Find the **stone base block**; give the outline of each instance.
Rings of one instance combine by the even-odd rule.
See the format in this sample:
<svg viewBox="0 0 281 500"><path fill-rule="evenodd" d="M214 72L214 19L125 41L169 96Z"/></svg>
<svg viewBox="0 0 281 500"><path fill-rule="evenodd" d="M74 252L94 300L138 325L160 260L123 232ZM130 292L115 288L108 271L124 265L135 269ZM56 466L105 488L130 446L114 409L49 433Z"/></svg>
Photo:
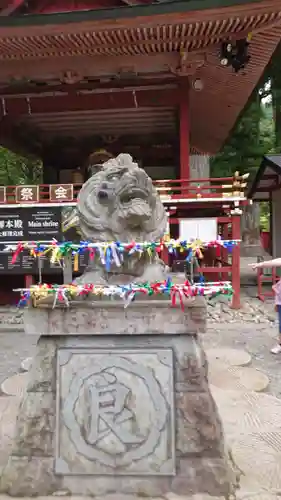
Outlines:
<svg viewBox="0 0 281 500"><path fill-rule="evenodd" d="M230 485L235 479L228 468L224 458L208 458L203 461L199 458L182 459L178 465L178 470L175 478L167 477L148 477L137 478L131 477L98 477L94 478L90 477L65 477L63 483L63 487L70 491L74 495L95 495L103 497L115 491L124 495L135 495L139 498L160 497L166 497L169 493L180 496L184 496L203 493L213 496L222 496L227 497L235 490L230 488Z"/></svg>
<svg viewBox="0 0 281 500"><path fill-rule="evenodd" d="M11 456L7 464L2 473L0 484L0 489L1 493L5 492L11 496L28 497L49 495L60 489L61 481L60 477L54 475L54 461L52 458L38 457L23 457Z"/></svg>
<svg viewBox="0 0 281 500"><path fill-rule="evenodd" d="M167 314L161 315L158 310L165 311L162 303L159 309L148 302L149 313L146 318L144 305L131 304L129 314L116 307L116 314L111 317L103 307L86 310L79 305L76 316L72 310L42 310L42 324L47 325L46 335L40 337L31 370L27 391L20 407L13 450L2 476L1 491L14 495L32 496L52 494L59 490L78 495L103 496L113 494L165 498L168 494L185 495L204 493L215 496L228 496L235 481L225 456L221 423L208 386L206 359L196 333L205 328L205 310L200 300L200 307L194 302L196 313L188 311L184 317L180 310L173 310L171 325ZM60 336L58 326L54 333L49 326L54 324L54 318L58 325L64 325ZM85 334L80 319L92 325ZM77 320L80 326L70 332L68 326ZM35 321L40 324L40 309L35 311ZM132 325L136 321L142 322L132 332ZM164 334L160 317L166 321ZM28 317L28 328L32 317L32 309ZM105 318L105 330L101 319ZM120 318L116 324L114 317Z"/></svg>

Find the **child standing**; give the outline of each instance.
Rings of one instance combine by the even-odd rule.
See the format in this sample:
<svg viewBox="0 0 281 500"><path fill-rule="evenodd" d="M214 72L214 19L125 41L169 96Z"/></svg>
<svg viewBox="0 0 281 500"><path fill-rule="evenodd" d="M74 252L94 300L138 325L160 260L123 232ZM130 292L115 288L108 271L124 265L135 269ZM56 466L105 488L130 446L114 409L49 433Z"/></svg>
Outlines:
<svg viewBox="0 0 281 500"><path fill-rule="evenodd" d="M275 294L275 309L278 314L279 330L278 342L271 350L271 354L281 354L281 279L272 287ZM252 269L266 268L270 267L272 268L281 267L281 258L277 258L275 259L258 263L252 264Z"/></svg>

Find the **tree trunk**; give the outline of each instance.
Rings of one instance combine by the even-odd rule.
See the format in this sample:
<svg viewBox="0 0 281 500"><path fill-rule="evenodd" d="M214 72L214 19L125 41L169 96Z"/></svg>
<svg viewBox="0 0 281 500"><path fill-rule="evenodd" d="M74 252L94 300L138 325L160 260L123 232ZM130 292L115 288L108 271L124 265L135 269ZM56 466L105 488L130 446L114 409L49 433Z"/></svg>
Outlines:
<svg viewBox="0 0 281 500"><path fill-rule="evenodd" d="M244 209L243 214L241 218L241 228L242 240L245 245L260 245L260 211L258 202L251 205L247 205Z"/></svg>
<svg viewBox="0 0 281 500"><path fill-rule="evenodd" d="M254 257L263 256L265 252L261 245L260 228L260 209L259 204L254 202L252 205L248 205L244 207L243 213L241 217L241 237L242 241L241 246L241 256L250 257Z"/></svg>
<svg viewBox="0 0 281 500"><path fill-rule="evenodd" d="M196 155L190 155L190 178L192 179L209 178L210 176L210 157L207 155L202 155L198 154Z"/></svg>

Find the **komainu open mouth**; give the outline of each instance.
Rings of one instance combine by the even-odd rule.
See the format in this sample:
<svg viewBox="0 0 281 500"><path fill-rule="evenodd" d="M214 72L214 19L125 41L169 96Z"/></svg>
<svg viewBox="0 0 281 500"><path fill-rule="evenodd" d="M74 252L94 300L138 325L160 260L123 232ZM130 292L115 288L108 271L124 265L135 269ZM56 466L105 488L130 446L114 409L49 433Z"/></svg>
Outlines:
<svg viewBox="0 0 281 500"><path fill-rule="evenodd" d="M128 204L137 199L143 200L146 201L147 197L147 192L138 188L133 188L129 190L127 190L125 191L120 194L120 202L123 204Z"/></svg>

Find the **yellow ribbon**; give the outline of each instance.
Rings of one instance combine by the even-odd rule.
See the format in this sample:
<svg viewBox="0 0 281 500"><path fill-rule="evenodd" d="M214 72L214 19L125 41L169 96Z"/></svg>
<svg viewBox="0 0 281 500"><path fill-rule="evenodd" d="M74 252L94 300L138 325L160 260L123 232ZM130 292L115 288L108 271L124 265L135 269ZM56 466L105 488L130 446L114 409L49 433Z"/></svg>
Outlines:
<svg viewBox="0 0 281 500"><path fill-rule="evenodd" d="M78 272L79 270L79 255L77 252L74 256L73 270L74 272Z"/></svg>
<svg viewBox="0 0 281 500"><path fill-rule="evenodd" d="M50 261L52 263L56 263L59 259L58 255L60 250L59 247L56 247L52 248L52 253Z"/></svg>

